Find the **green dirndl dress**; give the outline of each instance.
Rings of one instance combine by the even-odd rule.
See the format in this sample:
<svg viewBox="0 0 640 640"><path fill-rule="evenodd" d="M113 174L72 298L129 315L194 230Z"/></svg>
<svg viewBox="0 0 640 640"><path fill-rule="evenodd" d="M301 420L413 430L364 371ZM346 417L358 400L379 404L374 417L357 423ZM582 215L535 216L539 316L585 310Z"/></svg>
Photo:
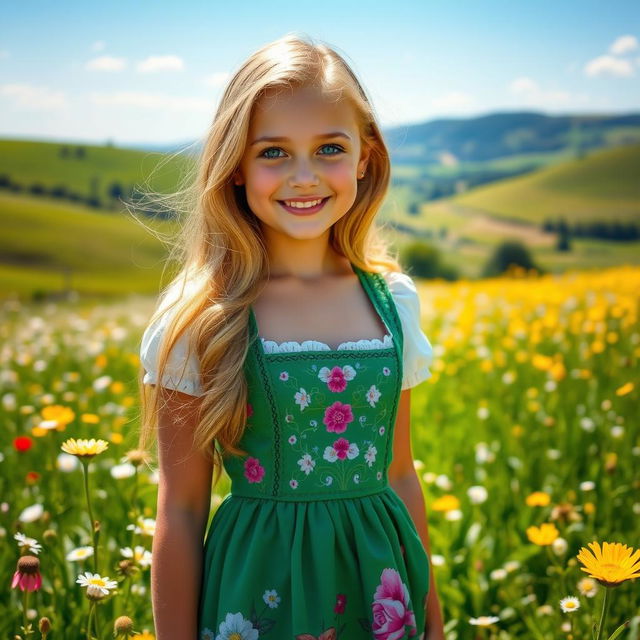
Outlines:
<svg viewBox="0 0 640 640"><path fill-rule="evenodd" d="M429 559L406 506L388 482L387 472L392 456L393 434L402 381L403 335L395 304L383 276L352 267L392 338L392 347L267 353L262 345L253 309L250 313L250 345L245 365L249 394L247 427L239 444L249 455L226 457L225 469L232 481L231 489L214 514L204 544L203 570L198 612L199 640L255 640L262 637L277 640L397 640L423 637L430 572Z"/></svg>

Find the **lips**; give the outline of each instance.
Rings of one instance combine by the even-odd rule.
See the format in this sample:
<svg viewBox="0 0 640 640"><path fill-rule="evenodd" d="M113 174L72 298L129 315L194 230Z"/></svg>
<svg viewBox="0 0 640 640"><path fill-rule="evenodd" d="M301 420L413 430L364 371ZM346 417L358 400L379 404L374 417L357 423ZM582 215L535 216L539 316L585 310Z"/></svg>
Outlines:
<svg viewBox="0 0 640 640"><path fill-rule="evenodd" d="M290 207L286 205L284 201L278 200L278 202L286 211L295 215L301 216L310 215L319 211L323 208L329 197L325 197L318 205L311 207Z"/></svg>

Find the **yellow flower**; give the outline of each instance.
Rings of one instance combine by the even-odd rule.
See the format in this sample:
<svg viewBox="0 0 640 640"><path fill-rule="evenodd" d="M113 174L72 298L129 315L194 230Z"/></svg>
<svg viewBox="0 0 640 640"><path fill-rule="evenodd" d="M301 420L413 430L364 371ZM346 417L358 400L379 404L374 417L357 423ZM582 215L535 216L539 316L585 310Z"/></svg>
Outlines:
<svg viewBox="0 0 640 640"><path fill-rule="evenodd" d="M91 440L70 438L61 445L61 449L65 452L76 456L80 458L91 458L107 449L108 445L107 441L100 439L96 440L91 438Z"/></svg>
<svg viewBox="0 0 640 640"><path fill-rule="evenodd" d="M559 536L559 532L555 525L551 523L543 523L540 527L532 526L528 527L526 531L528 538L531 542L540 546L550 545Z"/></svg>
<svg viewBox="0 0 640 640"><path fill-rule="evenodd" d="M640 577L640 549L635 551L625 544L604 542L602 551L598 542L594 541L588 544L592 551L582 547L576 558L586 566L580 568L604 586L616 586L629 579Z"/></svg>
<svg viewBox="0 0 640 640"><path fill-rule="evenodd" d="M90 413L86 413L81 415L81 420L83 423L90 424L98 424L100 419L98 415Z"/></svg>
<svg viewBox="0 0 640 640"><path fill-rule="evenodd" d="M75 419L75 413L70 408L60 405L51 405L43 408L41 411L41 415L45 421L52 421L57 423L56 430L61 431L65 430L65 426L70 423Z"/></svg>
<svg viewBox="0 0 640 640"><path fill-rule="evenodd" d="M617 389L616 389L615 393L619 396L623 396L629 393L634 389L634 385L632 382L628 382L622 386Z"/></svg>
<svg viewBox="0 0 640 640"><path fill-rule="evenodd" d="M457 497L453 495L448 494L441 497L435 500L432 504L432 509L436 511L443 511L447 512L459 508L460 503Z"/></svg>
<svg viewBox="0 0 640 640"><path fill-rule="evenodd" d="M550 496L545 492L540 491L536 491L529 495L526 499L526 504L529 506L547 506L550 502Z"/></svg>

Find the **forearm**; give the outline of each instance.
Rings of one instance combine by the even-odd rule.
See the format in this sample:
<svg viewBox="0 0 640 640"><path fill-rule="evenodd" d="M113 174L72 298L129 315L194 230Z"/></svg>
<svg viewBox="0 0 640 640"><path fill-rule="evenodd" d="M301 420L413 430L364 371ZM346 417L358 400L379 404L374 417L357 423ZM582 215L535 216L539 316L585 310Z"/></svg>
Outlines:
<svg viewBox="0 0 640 640"><path fill-rule="evenodd" d="M202 571L202 553L204 528L200 522L186 514L174 514L158 509L152 548L151 588L154 621L157 640L192 640L198 636L197 617Z"/></svg>
<svg viewBox="0 0 640 640"><path fill-rule="evenodd" d="M412 472L389 483L405 504L411 516L424 547L428 555L431 568L429 593L427 598L426 615L426 640L439 640L444 639L443 620L440 603L438 598L434 573L431 561L431 553L428 529L428 524L423 491L416 473Z"/></svg>

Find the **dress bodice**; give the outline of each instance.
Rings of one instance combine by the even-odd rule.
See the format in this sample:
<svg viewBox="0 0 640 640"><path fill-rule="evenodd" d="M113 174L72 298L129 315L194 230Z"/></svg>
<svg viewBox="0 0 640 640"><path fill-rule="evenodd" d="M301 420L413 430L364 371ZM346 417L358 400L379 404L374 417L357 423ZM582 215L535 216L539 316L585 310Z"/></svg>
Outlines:
<svg viewBox="0 0 640 640"><path fill-rule="evenodd" d="M402 381L403 339L401 324L387 284L380 274L368 273L352 265L374 308L387 328L387 335L383 341L354 348L359 342L341 344L338 348L298 349L269 351L259 334L255 314L250 310L250 343L245 365L245 371L248 388L248 418L243 436L237 446L248 452L243 456L225 456L225 468L232 481L231 491L233 495L295 501L366 495L382 491L388 484L387 471L392 455L392 438Z"/></svg>

